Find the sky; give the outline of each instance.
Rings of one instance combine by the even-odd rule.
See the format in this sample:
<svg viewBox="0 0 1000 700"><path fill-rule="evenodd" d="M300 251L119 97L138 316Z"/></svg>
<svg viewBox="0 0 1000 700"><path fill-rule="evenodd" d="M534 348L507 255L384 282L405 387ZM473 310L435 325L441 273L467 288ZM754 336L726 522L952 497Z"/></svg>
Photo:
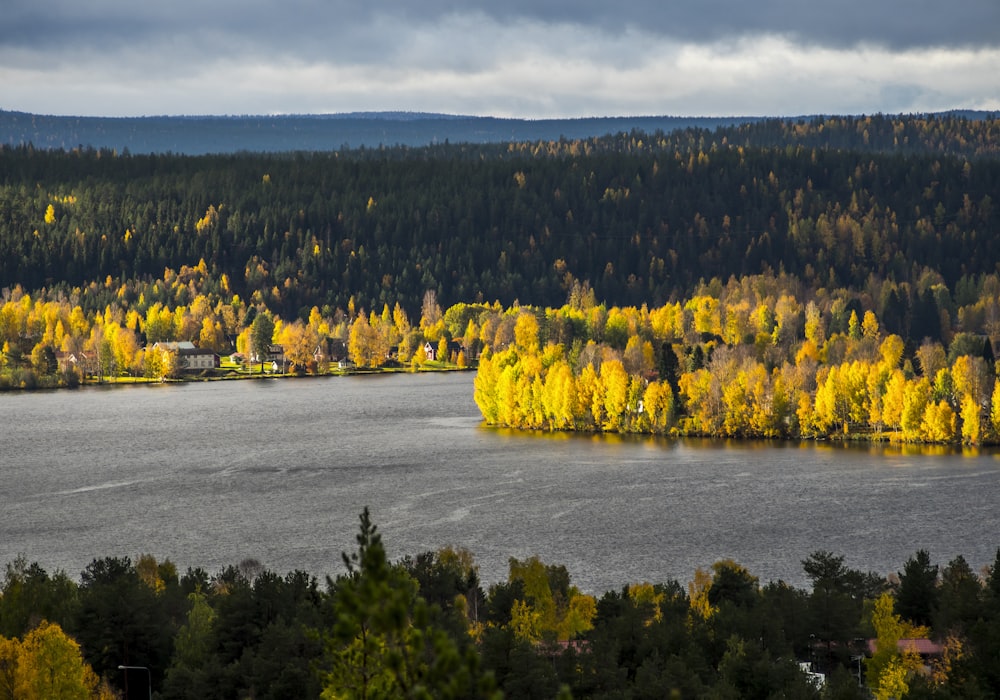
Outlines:
<svg viewBox="0 0 1000 700"><path fill-rule="evenodd" d="M59 115L96 116L286 114L403 111L527 118L660 115L693 116L795 116L809 114L905 113L954 109L1000 110L1000 0L422 0L3 0L0 4L0 109Z"/></svg>

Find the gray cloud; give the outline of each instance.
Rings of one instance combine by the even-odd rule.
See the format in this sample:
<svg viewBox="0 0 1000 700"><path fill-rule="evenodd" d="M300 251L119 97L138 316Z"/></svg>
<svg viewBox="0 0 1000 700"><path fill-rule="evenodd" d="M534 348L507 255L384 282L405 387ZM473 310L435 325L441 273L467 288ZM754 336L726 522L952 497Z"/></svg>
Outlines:
<svg viewBox="0 0 1000 700"><path fill-rule="evenodd" d="M840 0L836 2L703 0L643 1L622 5L594 0L470 0L372 0L179 0L157 4L134 0L6 0L0 27L0 108L68 114L247 113L405 109L516 116L577 116L607 114L764 114L849 111L914 111L959 107L996 109L1000 101L1000 2L996 0Z"/></svg>
<svg viewBox="0 0 1000 700"><path fill-rule="evenodd" d="M804 44L843 47L872 43L896 49L930 46L994 46L1000 43L1000 2L993 0L843 0L820 2L797 0L761 0L754 2L731 0L644 0L621 5L603 0L505 0L462 0L376 0L372 3L342 0L174 0L168 4L130 0L7 0L0 30L0 45L105 47L109 42L140 42L167 36L181 42L186 35L223 35L279 50L337 51L336 41L350 41L353 32L370 27L379 16L395 18L410 26L431 26L453 15L489 16L500 24L535 22L584 25L613 35L633 26L669 39L698 42L765 33L787 35ZM382 47L391 51L391 37L383 37Z"/></svg>

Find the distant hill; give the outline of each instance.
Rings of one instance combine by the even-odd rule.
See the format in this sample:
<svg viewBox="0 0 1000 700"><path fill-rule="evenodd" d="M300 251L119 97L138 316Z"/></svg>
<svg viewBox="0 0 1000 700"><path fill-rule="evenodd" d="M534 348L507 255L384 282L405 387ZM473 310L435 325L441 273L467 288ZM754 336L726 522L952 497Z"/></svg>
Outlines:
<svg viewBox="0 0 1000 700"><path fill-rule="evenodd" d="M698 127L709 129L757 121L751 117L708 118L663 116L528 120L402 112L367 112L325 115L242 116L161 116L126 118L49 116L0 110L0 143L14 146L31 144L43 149L106 148L138 154L165 153L196 155L211 153L309 151L330 151L350 147L408 146L416 147L442 143L494 143L587 138L637 130L649 133Z"/></svg>

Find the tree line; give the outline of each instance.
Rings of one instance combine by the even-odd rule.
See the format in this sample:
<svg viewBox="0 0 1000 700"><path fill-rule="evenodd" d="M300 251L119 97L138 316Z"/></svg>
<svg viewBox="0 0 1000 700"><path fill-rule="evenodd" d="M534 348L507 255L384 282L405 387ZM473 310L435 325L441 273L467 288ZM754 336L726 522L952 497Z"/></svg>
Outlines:
<svg viewBox="0 0 1000 700"><path fill-rule="evenodd" d="M983 325L966 332L942 327L918 343L885 330L876 314L849 295L813 293L791 278L762 276L706 285L693 297L656 307L605 307L583 293L560 308L511 307L504 312L508 329L485 344L475 380L475 400L488 424L531 429L597 431L766 438L811 438L846 437L896 441L980 444L1000 441L1000 390L992 338ZM1000 308L980 297L958 315L986 319L985 307ZM1000 280L993 278L982 287L1000 293Z"/></svg>
<svg viewBox="0 0 1000 700"><path fill-rule="evenodd" d="M433 290L426 290L418 316L411 317L401 305L368 311L353 304L328 316L315 306L305 318L286 319L228 292L226 279L214 282L204 262L145 283L91 285L87 293L109 300L102 311L87 315L80 304L32 298L17 287L0 306L0 387L73 384L95 377L167 377L178 367L150 348L155 342L187 340L216 351L259 357L271 343L281 344L290 371L317 374L329 371L330 355L317 358L317 348L337 348L358 367L423 366L431 356L457 367L477 366L475 397L487 423L524 428L772 438L863 437L867 439L976 444L996 443L1000 437L1000 404L993 347L1000 334L1000 276L963 277L952 293L939 275L926 274L914 288L871 279L862 295L843 288L814 290L793 276L772 274L704 283L693 296L659 306L621 307L598 303L589 284L572 281L566 303L557 308L461 302L442 309ZM81 358L74 369L58 369L56 352ZM891 332L891 327L919 328L921 340Z"/></svg>
<svg viewBox="0 0 1000 700"><path fill-rule="evenodd" d="M176 350L165 350L157 344L188 341L203 349L240 358L241 369L205 370L202 374L217 376L243 372L242 366L261 363L276 344L288 371L296 373L325 374L336 360L348 360L361 369L408 365L413 370L435 361L437 366L468 367L481 344L473 317L489 309L499 313L500 306L456 304L443 312L432 289L425 293L419 317L412 319L398 303L391 309L385 304L380 313L355 307L352 297L345 312L339 309L326 316L314 305L305 319L285 319L272 313L265 305L248 303L229 292L225 277L218 283L210 279L203 260L197 266L165 271L163 278L144 283L115 286L109 278L104 285L90 284L85 293L110 300L102 310L87 314L78 297L53 299L26 294L19 286L5 292L0 304L0 389L71 386L90 381L177 378L186 369Z"/></svg>
<svg viewBox="0 0 1000 700"><path fill-rule="evenodd" d="M211 575L199 568L180 574L175 564L148 555L94 559L75 582L61 570L51 574L21 557L7 564L0 592L0 692L11 698L89 698L146 697L150 689L156 698L230 697L641 698L651 697L838 698L988 698L1000 694L1000 678L994 660L1000 649L995 631L1000 621L1000 558L979 574L960 556L940 567L921 549L889 578L845 566L844 557L820 549L801 562L811 590L798 589L780 581L763 584L740 564L726 559L694 572L690 582L630 583L596 597L577 590L564 566L511 558L508 578L484 588L470 552L448 548L391 561L367 509L361 516L356 548L343 554L344 572L321 583L301 570L279 575L251 559ZM935 639L931 653L920 658L902 639Z"/></svg>

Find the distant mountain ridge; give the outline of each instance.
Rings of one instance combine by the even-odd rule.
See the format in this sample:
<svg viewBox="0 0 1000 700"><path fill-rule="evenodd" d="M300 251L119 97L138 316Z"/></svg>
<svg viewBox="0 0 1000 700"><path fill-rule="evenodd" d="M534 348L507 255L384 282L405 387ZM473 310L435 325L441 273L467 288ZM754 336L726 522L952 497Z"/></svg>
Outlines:
<svg viewBox="0 0 1000 700"><path fill-rule="evenodd" d="M446 142L474 144L588 138L635 130L668 132L694 127L710 129L760 120L754 117L688 117L666 116L608 117L528 120L412 112L362 112L320 115L92 117L51 116L0 110L0 143L14 146L31 144L43 149L105 148L134 153L170 153L194 155L212 153L310 151L330 151L348 148L391 146L417 147Z"/></svg>

